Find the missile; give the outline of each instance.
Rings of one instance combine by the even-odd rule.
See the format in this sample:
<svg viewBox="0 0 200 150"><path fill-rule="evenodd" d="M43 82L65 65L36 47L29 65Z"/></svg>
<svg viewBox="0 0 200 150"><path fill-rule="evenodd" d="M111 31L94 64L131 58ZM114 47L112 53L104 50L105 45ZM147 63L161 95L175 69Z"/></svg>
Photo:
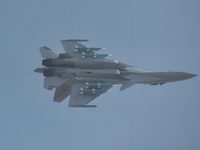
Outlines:
<svg viewBox="0 0 200 150"><path fill-rule="evenodd" d="M93 53L95 54L90 53L86 53L82 52L82 58L89 57L95 57L93 58L98 57L103 57L112 56L112 54L99 54Z"/></svg>
<svg viewBox="0 0 200 150"><path fill-rule="evenodd" d="M91 47L81 47L81 48L76 46L75 49L75 51L97 51L105 49L105 48Z"/></svg>
<svg viewBox="0 0 200 150"><path fill-rule="evenodd" d="M86 82L86 88L93 87L99 87L97 88L104 87L110 87L115 86L113 84L109 84L99 83L90 83Z"/></svg>
<svg viewBox="0 0 200 150"><path fill-rule="evenodd" d="M110 90L106 90L102 89L101 90L91 89L85 89L81 88L80 91L81 94L86 93L93 93L91 94L97 93L101 93L110 92Z"/></svg>

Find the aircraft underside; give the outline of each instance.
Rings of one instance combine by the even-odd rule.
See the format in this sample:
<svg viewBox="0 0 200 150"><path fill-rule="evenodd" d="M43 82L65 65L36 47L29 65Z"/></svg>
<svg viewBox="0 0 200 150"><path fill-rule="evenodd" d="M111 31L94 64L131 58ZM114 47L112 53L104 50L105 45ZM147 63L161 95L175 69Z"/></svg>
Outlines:
<svg viewBox="0 0 200 150"><path fill-rule="evenodd" d="M147 71L130 66L120 62L116 60L110 60L105 58L111 54L98 54L97 52L104 48L96 47L86 47L79 42L85 42L88 40L63 40L61 42L66 52L59 54L56 52L45 46L40 48L40 51L43 58L42 64L44 67L33 70L39 73L43 73L44 79L44 88L51 90L55 89L54 101L59 102L70 96L69 105L71 107L97 107L94 105L88 105L88 103L102 94L110 91L111 88L117 84L122 84L120 90L124 90L135 84L140 84L161 85L168 82L173 82L188 79L196 76L195 74L183 72L159 72Z"/></svg>

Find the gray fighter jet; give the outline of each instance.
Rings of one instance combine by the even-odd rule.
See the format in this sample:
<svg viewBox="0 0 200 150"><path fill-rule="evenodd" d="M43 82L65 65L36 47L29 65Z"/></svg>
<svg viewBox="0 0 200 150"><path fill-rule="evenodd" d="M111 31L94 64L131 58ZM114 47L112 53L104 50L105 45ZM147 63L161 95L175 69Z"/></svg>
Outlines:
<svg viewBox="0 0 200 150"><path fill-rule="evenodd" d="M42 62L43 68L38 68L33 71L41 73L45 76L44 81L44 88L51 90L55 88L55 92L53 100L56 102L61 102L70 95L69 106L72 107L97 107L94 105L86 105L91 101L102 94L109 91L109 89L118 84L122 84L120 90L124 90L135 84L142 83L140 84L161 85L165 83L177 81L188 79L196 76L195 74L183 72L156 72L148 71L136 68L120 62L116 60L104 59L110 54L100 54L95 53L103 48L97 47L87 47L79 43L82 42L87 42L88 40L73 40L62 40L61 42L66 52L59 54L53 51L45 46L40 48L40 51L43 58L45 58Z"/></svg>

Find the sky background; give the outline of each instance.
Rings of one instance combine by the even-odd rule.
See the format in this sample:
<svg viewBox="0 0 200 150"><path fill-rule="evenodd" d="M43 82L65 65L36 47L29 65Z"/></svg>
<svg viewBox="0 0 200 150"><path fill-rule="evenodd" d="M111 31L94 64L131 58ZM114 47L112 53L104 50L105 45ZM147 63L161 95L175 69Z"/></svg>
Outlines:
<svg viewBox="0 0 200 150"><path fill-rule="evenodd" d="M200 150L200 76L184 81L165 84L163 86L135 85L123 92L119 91L120 85L112 88L112 92L104 94L90 103L99 106L95 108L68 108L68 99L60 103L53 102L54 91L49 91L43 88L43 76L32 71L37 67L41 67L42 59L39 52L39 47L47 46L58 52L65 52L59 40L76 38L91 40L87 43L83 43L87 46L105 47L107 49L102 53L109 53L114 54L111 58L143 69L157 71L182 71L200 74L200 0L194 0L73 0L0 0L0 60L1 76L0 81L1 85L0 104L0 149L5 150L67 150L119 150L123 149L130 150L134 149L139 150Z"/></svg>

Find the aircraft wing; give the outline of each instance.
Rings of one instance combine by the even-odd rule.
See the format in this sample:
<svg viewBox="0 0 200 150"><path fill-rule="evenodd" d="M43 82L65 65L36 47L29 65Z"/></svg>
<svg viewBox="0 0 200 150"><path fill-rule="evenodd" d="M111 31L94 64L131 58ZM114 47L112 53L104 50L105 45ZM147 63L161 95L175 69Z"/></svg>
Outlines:
<svg viewBox="0 0 200 150"><path fill-rule="evenodd" d="M86 42L89 40L77 40L73 39L71 40L62 40L61 42L67 54L68 52L69 54L72 58L102 58L108 56L108 54L96 54L95 51L97 51L103 48L89 48L85 46L78 42Z"/></svg>
<svg viewBox="0 0 200 150"><path fill-rule="evenodd" d="M94 105L86 105L90 102L97 97L106 92L114 85L105 83L102 84L98 83L92 83L87 85L87 83L74 83L72 86L71 94L69 103L69 107L97 107ZM97 84L98 84L100 85L98 86ZM105 86L106 85L108 86Z"/></svg>

